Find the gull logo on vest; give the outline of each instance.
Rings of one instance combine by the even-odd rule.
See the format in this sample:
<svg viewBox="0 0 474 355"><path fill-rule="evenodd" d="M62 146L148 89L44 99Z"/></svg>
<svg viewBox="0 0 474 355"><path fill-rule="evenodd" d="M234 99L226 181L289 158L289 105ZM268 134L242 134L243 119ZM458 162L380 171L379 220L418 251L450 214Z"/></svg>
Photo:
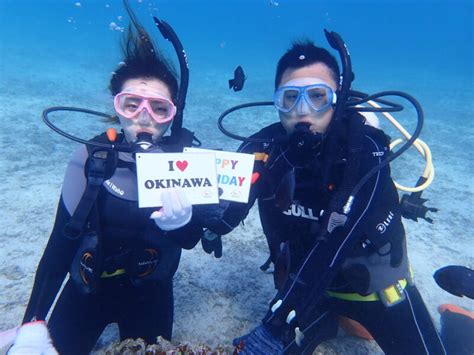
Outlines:
<svg viewBox="0 0 474 355"><path fill-rule="evenodd" d="M304 208L306 207L300 205L292 204L290 208L286 211L282 212L284 214L290 216L300 217L312 220L319 220L319 218L315 216L314 216L312 208Z"/></svg>
<svg viewBox="0 0 474 355"><path fill-rule="evenodd" d="M385 220L377 225L376 228L376 229L380 234L384 234L389 226L391 222L393 219L394 215L392 211L389 211L389 213Z"/></svg>

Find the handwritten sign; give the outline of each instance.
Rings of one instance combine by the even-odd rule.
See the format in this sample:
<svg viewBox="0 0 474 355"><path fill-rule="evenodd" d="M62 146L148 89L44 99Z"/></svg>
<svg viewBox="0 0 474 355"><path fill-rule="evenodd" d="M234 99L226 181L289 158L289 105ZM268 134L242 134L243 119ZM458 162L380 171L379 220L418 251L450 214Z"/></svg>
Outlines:
<svg viewBox="0 0 474 355"><path fill-rule="evenodd" d="M157 207L162 206L160 195L163 189L172 188L182 188L192 205L193 204L207 204L218 203L218 187L214 154L207 153L189 154L177 153L138 153L136 156L139 205L140 208L147 207Z"/></svg>
<svg viewBox="0 0 474 355"><path fill-rule="evenodd" d="M218 186L222 188L223 192L220 198L226 200L246 203L248 200L251 183L251 176L253 171L254 159L254 155L232 152L211 150L195 148L185 148L184 152L188 153L201 152L211 152L215 154L215 162L217 173L217 178Z"/></svg>

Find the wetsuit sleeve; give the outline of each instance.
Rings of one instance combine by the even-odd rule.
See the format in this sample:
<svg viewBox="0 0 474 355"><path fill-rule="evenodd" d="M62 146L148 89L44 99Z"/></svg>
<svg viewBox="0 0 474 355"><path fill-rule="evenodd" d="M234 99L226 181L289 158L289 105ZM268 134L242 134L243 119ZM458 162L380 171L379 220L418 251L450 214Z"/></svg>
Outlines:
<svg viewBox="0 0 474 355"><path fill-rule="evenodd" d="M190 222L186 225L178 229L167 232L167 235L171 237L181 248L187 249L191 249L198 243L200 239L203 235L203 229L194 216Z"/></svg>
<svg viewBox="0 0 474 355"><path fill-rule="evenodd" d="M200 207L196 209L199 221L203 227L218 235L224 235L230 232L244 220L257 199L265 198L274 193L271 189L273 185L270 180L271 176L266 166L269 152L272 148L271 142L276 136L286 135L284 127L278 122L264 128L248 138L256 138L262 142L266 141L269 143L249 142L245 142L239 147L238 152L241 153L251 154L255 156L253 182L250 189L249 199L247 203L242 203L222 201L217 205L208 205L203 208Z"/></svg>
<svg viewBox="0 0 474 355"><path fill-rule="evenodd" d="M39 320L45 320L51 306L68 272L77 247L77 241L70 240L63 235L63 231L65 224L69 221L70 216L65 206L62 197L58 206L54 227L36 272L34 284L26 311L23 319L23 323L28 322L35 318Z"/></svg>
<svg viewBox="0 0 474 355"><path fill-rule="evenodd" d="M239 225L239 223L245 219L256 200L261 194L264 183L265 177L264 165L263 161L256 159L254 165L253 173L258 173L259 178L251 185L248 202L246 203L223 201L216 205L206 205L200 206L195 209L197 213L197 217L203 227L208 229L218 235L226 235ZM257 144L244 144L239 148L238 153L254 154L260 150Z"/></svg>

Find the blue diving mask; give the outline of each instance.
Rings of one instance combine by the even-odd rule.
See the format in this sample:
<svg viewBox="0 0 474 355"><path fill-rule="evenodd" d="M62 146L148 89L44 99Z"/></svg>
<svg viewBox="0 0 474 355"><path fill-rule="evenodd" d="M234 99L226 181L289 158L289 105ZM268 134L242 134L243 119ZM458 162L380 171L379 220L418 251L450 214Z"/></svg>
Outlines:
<svg viewBox="0 0 474 355"><path fill-rule="evenodd" d="M285 85L276 90L274 97L274 104L277 109L282 112L287 113L303 103L302 99L313 111L320 112L325 110L336 103L337 96L331 87L324 83L315 83L315 84L303 86L299 86Z"/></svg>

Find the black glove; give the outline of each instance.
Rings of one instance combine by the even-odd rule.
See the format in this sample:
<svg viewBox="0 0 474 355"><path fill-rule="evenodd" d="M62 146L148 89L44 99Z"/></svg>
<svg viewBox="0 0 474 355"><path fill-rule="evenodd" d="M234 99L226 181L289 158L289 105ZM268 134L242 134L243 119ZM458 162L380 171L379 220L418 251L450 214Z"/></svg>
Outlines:
<svg viewBox="0 0 474 355"><path fill-rule="evenodd" d="M219 200L219 203L215 204L193 205L193 209L192 214L196 221L201 225L206 228L212 228L220 225L226 211L229 208L230 202L225 200ZM221 194L221 192L218 193Z"/></svg>
<svg viewBox="0 0 474 355"><path fill-rule="evenodd" d="M237 353L243 355L272 355L283 354L284 346L283 342L268 325L260 325L254 329L248 334L233 340L233 345L237 347Z"/></svg>
<svg viewBox="0 0 474 355"><path fill-rule="evenodd" d="M204 235L201 239L201 243L204 251L207 253L212 255L213 251L215 257L218 258L222 257L222 243L221 236L214 233L209 230L204 231Z"/></svg>

